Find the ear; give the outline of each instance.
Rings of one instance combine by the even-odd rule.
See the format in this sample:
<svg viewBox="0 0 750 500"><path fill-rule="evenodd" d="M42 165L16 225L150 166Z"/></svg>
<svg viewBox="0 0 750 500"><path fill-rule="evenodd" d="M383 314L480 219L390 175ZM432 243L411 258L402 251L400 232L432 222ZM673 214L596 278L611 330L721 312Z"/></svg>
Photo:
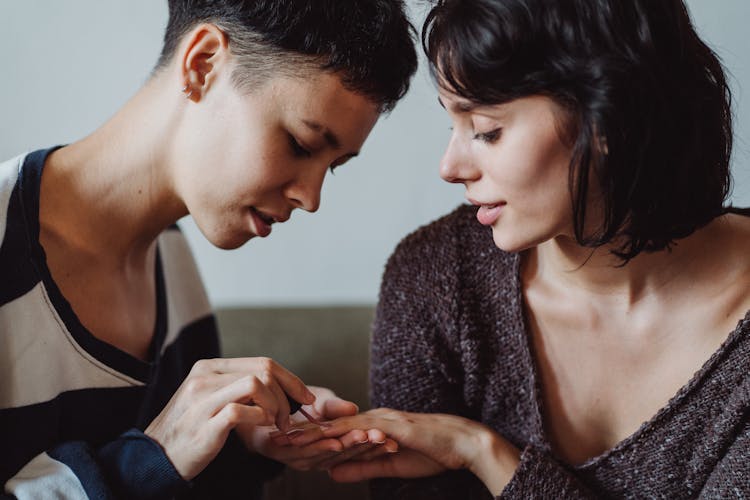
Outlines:
<svg viewBox="0 0 750 500"><path fill-rule="evenodd" d="M180 71L185 87L184 91L190 100L197 102L207 93L223 69L229 67L229 55L228 38L224 32L213 24L200 24L187 34L182 46Z"/></svg>

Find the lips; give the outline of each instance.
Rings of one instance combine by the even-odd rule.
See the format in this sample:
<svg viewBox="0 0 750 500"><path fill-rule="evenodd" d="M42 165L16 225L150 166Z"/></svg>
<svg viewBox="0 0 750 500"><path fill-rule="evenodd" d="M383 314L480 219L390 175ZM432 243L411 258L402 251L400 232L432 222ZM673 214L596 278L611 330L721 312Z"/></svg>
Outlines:
<svg viewBox="0 0 750 500"><path fill-rule="evenodd" d="M254 207L250 207L250 211L253 221L254 228L257 235L261 237L265 237L269 235L272 230L271 225L275 222L274 218L258 210Z"/></svg>
<svg viewBox="0 0 750 500"><path fill-rule="evenodd" d="M271 225L276 222L275 218L260 211L255 208L256 207L251 207L251 209L262 221L268 225Z"/></svg>
<svg viewBox="0 0 750 500"><path fill-rule="evenodd" d="M501 212L502 204L496 205L484 205L480 207L477 213L477 218L480 223L484 225L489 226L493 224L498 218Z"/></svg>

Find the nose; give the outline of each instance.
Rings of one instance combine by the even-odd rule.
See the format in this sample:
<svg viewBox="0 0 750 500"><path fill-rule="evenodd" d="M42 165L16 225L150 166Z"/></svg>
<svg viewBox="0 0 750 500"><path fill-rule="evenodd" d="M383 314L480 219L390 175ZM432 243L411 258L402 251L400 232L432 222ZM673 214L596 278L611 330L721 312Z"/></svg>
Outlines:
<svg viewBox="0 0 750 500"><path fill-rule="evenodd" d="M445 152L440 163L440 177L447 182L454 183L462 183L467 181L476 179L478 176L478 169L474 168L469 151L470 146L464 138L454 129Z"/></svg>
<svg viewBox="0 0 750 500"><path fill-rule="evenodd" d="M322 186L327 170L327 166L325 168L309 166L305 172L303 172L287 186L286 195L295 207L310 212L315 212L320 208Z"/></svg>

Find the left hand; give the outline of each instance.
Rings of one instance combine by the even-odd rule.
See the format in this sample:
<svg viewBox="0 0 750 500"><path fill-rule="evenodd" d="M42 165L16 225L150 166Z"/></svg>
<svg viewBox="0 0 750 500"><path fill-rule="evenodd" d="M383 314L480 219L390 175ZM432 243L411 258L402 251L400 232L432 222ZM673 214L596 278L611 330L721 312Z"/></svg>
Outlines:
<svg viewBox="0 0 750 500"><path fill-rule="evenodd" d="M369 461L355 460L333 465L330 472L332 479L343 482L359 481L379 477L394 477L409 478L431 476L449 469L469 469L483 481L493 494L498 494L510 480L518 464L520 452L493 430L478 422L454 415L411 413L387 409L377 409L359 415L341 418L331 423L331 427L323 430L324 437L342 436L354 429L379 429L396 441L401 449L398 453L382 455Z"/></svg>

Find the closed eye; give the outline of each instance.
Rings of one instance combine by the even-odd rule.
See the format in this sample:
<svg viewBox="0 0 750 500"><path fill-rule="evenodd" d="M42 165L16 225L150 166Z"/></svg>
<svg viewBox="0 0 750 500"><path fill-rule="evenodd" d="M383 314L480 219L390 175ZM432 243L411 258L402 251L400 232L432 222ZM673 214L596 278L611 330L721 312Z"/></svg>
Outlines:
<svg viewBox="0 0 750 500"><path fill-rule="evenodd" d="M329 167L329 171L333 174L335 169L357 156L357 154L356 153L352 153L341 157L332 163Z"/></svg>
<svg viewBox="0 0 750 500"><path fill-rule="evenodd" d="M292 134L288 134L289 143L293 153L297 157L301 157L308 158L312 156L311 152L302 146Z"/></svg>

